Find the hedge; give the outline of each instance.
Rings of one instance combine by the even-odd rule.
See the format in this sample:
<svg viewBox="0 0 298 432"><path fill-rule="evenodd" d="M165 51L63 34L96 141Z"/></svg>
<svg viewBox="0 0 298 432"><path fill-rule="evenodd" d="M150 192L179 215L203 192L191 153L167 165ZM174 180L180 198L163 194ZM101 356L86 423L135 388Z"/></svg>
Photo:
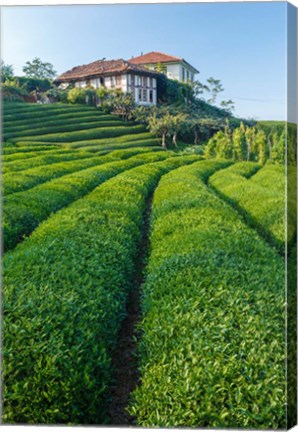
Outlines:
<svg viewBox="0 0 298 432"><path fill-rule="evenodd" d="M49 154L47 153L36 156L32 158L13 161L3 163L2 168L3 173L15 172L29 169L35 167L45 165L49 165L55 163L65 161L63 162L74 160L88 158L93 157L92 153L81 151L75 151L59 150Z"/></svg>
<svg viewBox="0 0 298 432"><path fill-rule="evenodd" d="M40 127L49 126L55 126L69 124L76 124L80 122L84 123L91 122L100 121L98 122L107 121L119 120L119 117L112 115L107 115L91 114L87 112L74 115L72 114L68 114L56 115L52 117L39 119L37 116L33 116L29 119L25 120L9 122L5 122L3 125L4 132L8 132L13 131L17 132L28 129L28 128L32 129Z"/></svg>
<svg viewBox="0 0 298 432"><path fill-rule="evenodd" d="M20 111L16 112L13 114L5 114L5 110L4 109L3 121L4 123L9 122L17 122L21 120L32 120L32 116L37 116L35 117L41 120L43 119L41 118L45 118L47 119L51 118L53 119L61 115L66 114L70 115L71 114L74 116L81 113L83 109L76 108L71 110L63 108L64 109L58 109L54 111L54 110L50 112L43 111L43 112L39 110L35 112L29 111L23 111L25 112ZM92 116L96 111L89 111Z"/></svg>
<svg viewBox="0 0 298 432"><path fill-rule="evenodd" d="M285 167L281 165L267 165L259 171L251 179L246 179L242 172L248 163L243 162L216 174L210 178L210 185L214 188L230 203L235 206L250 224L258 229L259 232L274 246L283 254L285 242L285 179ZM289 241L292 241L295 231L294 226L289 232ZM233 172L239 166L238 172Z"/></svg>
<svg viewBox="0 0 298 432"><path fill-rule="evenodd" d="M19 172L12 172L4 174L2 180L4 196L6 196L10 194L27 190L35 186L70 173L89 168L93 166L112 161L119 158L114 157L114 151L103 157L92 157L83 159L77 158L74 160L55 163L48 165L45 170L45 166L39 166Z"/></svg>
<svg viewBox="0 0 298 432"><path fill-rule="evenodd" d="M102 127L96 128L89 130L85 130L72 132L58 133L49 134L45 135L29 136L24 136L20 138L11 139L12 142L16 142L20 141L24 142L27 141L50 142L69 142L85 140L89 140L97 138L106 138L115 137L127 134L136 134L144 132L144 126L140 125L135 126L128 126L108 127L104 128Z"/></svg>
<svg viewBox="0 0 298 432"><path fill-rule="evenodd" d="M2 153L4 156L9 155L15 155L19 153L21 154L24 153L31 152L44 151L53 150L61 148L61 146L57 145L45 145L43 142L43 145L39 146L35 146L33 147L29 145L27 146L18 147L14 145L9 146L2 148Z"/></svg>
<svg viewBox="0 0 298 432"><path fill-rule="evenodd" d="M91 140L91 139L87 141L78 141L69 144L69 147L75 148L79 148L84 147L87 145L89 146L94 145L107 145L117 143L131 142L136 140L145 139L151 139L152 135L148 132L144 132L137 134L129 134L129 131L128 134L123 135L118 137L114 137L108 138Z"/></svg>
<svg viewBox="0 0 298 432"><path fill-rule="evenodd" d="M160 145L160 140L156 138L152 138L150 139L146 139L131 141L123 143L120 143L122 142L106 145L100 145L102 146L96 145L86 146L78 148L79 149L84 150L90 152L99 152L112 150L119 149L132 148L141 146L148 147L153 147L162 148Z"/></svg>
<svg viewBox="0 0 298 432"><path fill-rule="evenodd" d="M29 136L44 135L61 132L61 133L68 132L92 129L102 127L102 128L107 127L125 126L127 127L135 124L131 122L127 123L119 119L114 119L109 121L101 121L97 120L94 122L90 122L80 123L79 121L74 124L68 124L65 121L63 125L54 126L52 125L49 126L45 125L42 127L37 128L30 126L32 128L27 127L20 131L4 132L4 138L7 140L21 138L24 136Z"/></svg>
<svg viewBox="0 0 298 432"><path fill-rule="evenodd" d="M166 175L161 181L154 195L149 256L142 293L142 320L139 327L142 336L139 348L141 383L134 393L129 412L136 417L136 425L148 427L185 427L270 429L285 428L285 322L284 293L284 261L254 230L245 225L237 213L205 186L206 175L224 167L225 163L211 161L198 163Z"/></svg>
<svg viewBox="0 0 298 432"><path fill-rule="evenodd" d="M134 265L141 237L142 221L147 198L162 174L183 164L193 162L197 159L193 156L169 159L163 162L144 165L138 169L128 170L97 188L93 192L51 217L37 229L31 237L4 258L5 293L3 306L4 316L3 344L5 348L3 358L4 400L3 423L42 424L101 424L106 421L105 410L107 403L106 391L110 382L111 353L116 344L119 327L125 312L125 301L134 278ZM117 164L128 169L132 167L131 160ZM114 169L106 173L106 177L116 174Z"/></svg>
<svg viewBox="0 0 298 432"><path fill-rule="evenodd" d="M3 230L4 250L11 249L27 235L28 235L44 220L52 213L55 212L81 197L106 180L126 169L145 163L161 160L171 156L170 152L163 152L159 153L138 155L124 161L120 161L112 162L82 170L64 176L44 183L26 191L12 194L6 197L4 201L3 218Z"/></svg>
<svg viewBox="0 0 298 432"><path fill-rule="evenodd" d="M21 149L17 147L15 147L12 149L3 149L2 154L3 152L2 159L4 163L26 159L33 158L41 155L44 150L48 153L46 154L57 154L65 152L66 151L62 148L58 146L42 146L41 148L37 147L32 148L30 145L29 147Z"/></svg>

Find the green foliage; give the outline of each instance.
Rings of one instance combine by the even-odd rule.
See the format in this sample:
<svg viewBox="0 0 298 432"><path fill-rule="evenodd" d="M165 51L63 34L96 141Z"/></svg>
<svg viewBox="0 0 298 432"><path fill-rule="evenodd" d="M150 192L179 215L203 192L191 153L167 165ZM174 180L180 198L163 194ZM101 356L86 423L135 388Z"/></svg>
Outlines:
<svg viewBox="0 0 298 432"><path fill-rule="evenodd" d="M86 102L86 92L84 89L80 88L74 88L70 90L67 95L67 100L69 103L76 104L85 104Z"/></svg>
<svg viewBox="0 0 298 432"><path fill-rule="evenodd" d="M53 66L51 63L47 62L42 62L40 58L34 58L31 62L29 61L28 60L23 68L23 71L28 78L47 79L52 79L56 76L56 72L53 68Z"/></svg>
<svg viewBox="0 0 298 432"><path fill-rule="evenodd" d="M205 154L206 158L213 157L223 158L222 157L239 161L254 161L264 165L268 159L269 160L274 163L285 164L286 142L286 132L284 128L281 132L276 130L274 133L272 129L267 129L246 126L241 122L240 126L232 132L229 126L224 132L220 131L213 136L208 142L206 148ZM292 161L295 156L292 156L291 159Z"/></svg>
<svg viewBox="0 0 298 432"><path fill-rule="evenodd" d="M24 87L27 92L29 93L33 91L37 90L41 92L44 92L50 89L52 84L50 80L45 78L35 78L21 77L16 78L18 79L20 86Z"/></svg>
<svg viewBox="0 0 298 432"><path fill-rule="evenodd" d="M95 187L105 181L109 178L123 171L144 163L151 157L156 160L160 160L170 156L170 153L157 153L153 154L138 155L127 160L105 163L105 158L97 160L97 165L92 167L92 161L90 165L92 168L82 169L55 179L43 183L23 192L14 193L6 197L5 200L3 215L3 237L5 250L13 248L25 235L29 235L38 225L52 213L55 212L91 191Z"/></svg>
<svg viewBox="0 0 298 432"><path fill-rule="evenodd" d="M2 97L4 101L12 102L17 101L23 101L24 97L28 95L28 93L25 89L25 88L19 86L19 83L17 79L13 79L13 80L6 79L6 81L2 83L1 82L1 87Z"/></svg>
<svg viewBox="0 0 298 432"><path fill-rule="evenodd" d="M8 80L12 80L14 76L14 70L12 65L5 64L3 60L1 59L0 69L1 81L1 82L5 82Z"/></svg>
<svg viewBox="0 0 298 432"><path fill-rule="evenodd" d="M33 129L29 128L31 126L19 128L19 130L14 130L9 133L3 133L6 140L14 139L15 142L17 137L18 138L22 139L22 137L27 136L33 137L36 135L45 135L58 132L65 133L63 132L68 132L86 130L91 130L94 128L102 127L100 128L108 127L123 126L126 124L122 121L114 117L113 120L105 121L99 118L92 122L80 123L76 122L73 124L65 124L57 125L53 125L47 126L45 121L45 126L38 127L38 125ZM127 125L134 125L132 122Z"/></svg>
<svg viewBox="0 0 298 432"><path fill-rule="evenodd" d="M20 162L25 162L28 168L20 172L12 172L3 175L2 183L4 195L6 196L18 192L24 191L46 182L65 175L82 170L118 159L125 159L134 155L145 152L145 149L132 149L130 145L128 150L119 152L110 151L114 149L109 146L109 154L103 157L91 157L92 153L87 154L78 150L75 157L70 157L71 161L54 163L46 166L37 166L32 162L35 158L24 159ZM67 150L60 150L60 153L68 154Z"/></svg>
<svg viewBox="0 0 298 432"><path fill-rule="evenodd" d="M25 136L17 138L11 139L12 142L16 142L20 141L24 142L26 141L35 142L33 141L55 143L60 142L70 142L86 140L105 138L116 137L121 136L127 134L136 134L140 133L144 131L144 127L140 125L135 126L128 126L106 127L101 127L93 128L85 130L80 130L71 132L55 133L50 133L41 135L31 136Z"/></svg>
<svg viewBox="0 0 298 432"><path fill-rule="evenodd" d="M149 258L142 290L142 321L139 328L142 335L140 347L140 384L134 392L129 412L136 417L137 426L150 427L169 427L273 429L286 427L285 418L285 358L284 260L239 218L239 214L208 190L205 184L208 176L217 169L224 167L224 162L203 161L186 168L181 168L163 177L154 194Z"/></svg>
<svg viewBox="0 0 298 432"><path fill-rule="evenodd" d="M82 159L87 158L92 156L92 154L85 152L80 152L75 150L69 151L63 150L65 149L61 149L50 153L46 152L45 154L39 154L32 158L19 160L14 159L8 162L4 161L2 165L2 171L4 174L26 170L30 168L35 167L47 165L47 167L58 162L62 162L71 161L78 159Z"/></svg>
<svg viewBox="0 0 298 432"><path fill-rule="evenodd" d="M119 162L110 167L102 177L107 178L121 169L126 171L97 188L91 193L50 218L35 231L33 235L14 251L6 255L4 265L5 289L3 306L5 319L3 338L5 349L3 359L3 374L5 385L3 395L5 401L2 422L7 423L44 424L101 424L106 421L107 387L110 383L111 354L116 344L120 324L125 314L125 301L134 279L134 265L141 237L142 222L146 201L162 174L181 165L194 162L198 158L191 156L171 158L163 162L147 164L137 169L129 170L133 165L132 161ZM149 154L134 165L155 160L153 156Z"/></svg>
<svg viewBox="0 0 298 432"><path fill-rule="evenodd" d="M271 165L267 164L260 171L260 165L253 163L244 162L232 166L215 174L210 178L209 182L220 194L240 211L251 225L257 228L263 237L264 237L284 255L286 227L285 214L285 168L280 165ZM294 223L290 223L288 235L288 242L293 241L296 229ZM289 218L293 216L289 212Z"/></svg>

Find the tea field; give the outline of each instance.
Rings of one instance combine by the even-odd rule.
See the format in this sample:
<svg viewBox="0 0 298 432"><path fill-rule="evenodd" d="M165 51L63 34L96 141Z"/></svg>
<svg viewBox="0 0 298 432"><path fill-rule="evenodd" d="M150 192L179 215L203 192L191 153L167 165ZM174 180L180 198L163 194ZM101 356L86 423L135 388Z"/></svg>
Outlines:
<svg viewBox="0 0 298 432"><path fill-rule="evenodd" d="M201 158L197 155L162 149L159 141L141 125L123 121L92 107L60 104L42 105L8 103L4 105L2 155L3 219L3 413L3 424L63 424L70 425L121 424L121 417L125 424L149 427L218 427L273 429L286 427L285 273L284 247L286 242L293 246L295 230L291 222L285 238L285 175L283 166ZM120 358L119 365L139 371L132 387L125 392L126 383L116 381L115 353ZM138 292L139 309L133 332L125 334L128 342L123 341L123 323L130 316L131 292ZM126 345L122 363L118 345ZM119 401L114 399L118 390L122 395Z"/></svg>

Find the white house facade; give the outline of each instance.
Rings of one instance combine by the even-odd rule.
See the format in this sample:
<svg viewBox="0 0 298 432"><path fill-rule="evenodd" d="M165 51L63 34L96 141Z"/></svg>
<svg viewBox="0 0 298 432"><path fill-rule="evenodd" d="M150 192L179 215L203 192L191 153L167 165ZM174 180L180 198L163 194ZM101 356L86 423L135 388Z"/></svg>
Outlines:
<svg viewBox="0 0 298 432"><path fill-rule="evenodd" d="M170 79L177 80L181 82L191 82L195 81L195 75L199 73L199 71L185 60L179 57L175 57L170 55L158 52L152 52L130 59L129 62L138 66L142 66L155 71L161 69L164 74Z"/></svg>
<svg viewBox="0 0 298 432"><path fill-rule="evenodd" d="M123 59L106 61L104 60L99 60L90 64L76 67L64 73L55 80L60 88L67 88L70 84L80 88L91 87L96 89L103 87L110 89L118 89L124 92L132 94L137 105L149 106L157 104L157 73L142 67L131 64Z"/></svg>

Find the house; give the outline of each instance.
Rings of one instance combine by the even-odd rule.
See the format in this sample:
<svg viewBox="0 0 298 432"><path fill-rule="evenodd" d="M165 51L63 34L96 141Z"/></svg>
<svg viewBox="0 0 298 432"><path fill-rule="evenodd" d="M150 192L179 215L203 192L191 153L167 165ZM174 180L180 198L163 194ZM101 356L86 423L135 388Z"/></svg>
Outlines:
<svg viewBox="0 0 298 432"><path fill-rule="evenodd" d="M176 57L166 54L158 52L149 52L149 53L136 57L131 58L129 62L135 65L140 66L146 67L150 70L158 70L162 65L162 70L168 78L180 81L181 82L193 82L195 79L195 75L199 73L197 69L188 63L187 61L180 57Z"/></svg>
<svg viewBox="0 0 298 432"><path fill-rule="evenodd" d="M152 105L156 105L157 101L157 79L158 73L143 67L122 59L114 60L106 60L98 60L89 64L75 67L59 76L54 82L62 89L66 88L71 84L77 87L82 88L90 86L97 89L103 86L109 89L119 89L124 92L128 92L133 94L136 104L145 106Z"/></svg>

